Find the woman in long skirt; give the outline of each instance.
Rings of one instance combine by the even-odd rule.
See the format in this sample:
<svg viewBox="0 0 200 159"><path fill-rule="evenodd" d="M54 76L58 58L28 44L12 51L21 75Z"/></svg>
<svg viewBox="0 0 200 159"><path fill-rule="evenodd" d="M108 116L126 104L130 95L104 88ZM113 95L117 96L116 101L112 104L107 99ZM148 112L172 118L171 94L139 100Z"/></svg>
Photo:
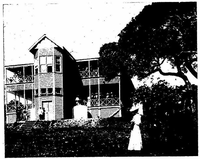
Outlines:
<svg viewBox="0 0 200 159"><path fill-rule="evenodd" d="M141 116L143 115L143 111L142 104L137 104L137 105L132 107L130 111L137 111L136 113L133 117L131 121L134 125L132 130L131 131L130 137L129 141L128 150L132 150L139 151L142 149L142 138L140 129L139 125L141 124Z"/></svg>

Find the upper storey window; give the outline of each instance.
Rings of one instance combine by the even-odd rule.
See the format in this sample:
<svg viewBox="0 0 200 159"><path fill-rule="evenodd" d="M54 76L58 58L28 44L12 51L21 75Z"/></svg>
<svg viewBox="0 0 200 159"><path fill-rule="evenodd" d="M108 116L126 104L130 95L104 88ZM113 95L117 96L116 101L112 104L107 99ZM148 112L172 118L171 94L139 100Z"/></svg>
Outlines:
<svg viewBox="0 0 200 159"><path fill-rule="evenodd" d="M46 56L48 57L44 56L41 56L40 59L40 72L43 73L48 73L52 72L52 62L53 64L52 56Z"/></svg>
<svg viewBox="0 0 200 159"><path fill-rule="evenodd" d="M47 59L47 72L52 72L52 66L53 60L52 56L48 56Z"/></svg>
<svg viewBox="0 0 200 159"><path fill-rule="evenodd" d="M61 72L61 57L60 56L56 56L55 58L55 62L56 66L55 68L56 72Z"/></svg>
<svg viewBox="0 0 200 159"><path fill-rule="evenodd" d="M40 72L42 73L46 73L47 72L46 63L46 57L42 56L41 58L40 56Z"/></svg>

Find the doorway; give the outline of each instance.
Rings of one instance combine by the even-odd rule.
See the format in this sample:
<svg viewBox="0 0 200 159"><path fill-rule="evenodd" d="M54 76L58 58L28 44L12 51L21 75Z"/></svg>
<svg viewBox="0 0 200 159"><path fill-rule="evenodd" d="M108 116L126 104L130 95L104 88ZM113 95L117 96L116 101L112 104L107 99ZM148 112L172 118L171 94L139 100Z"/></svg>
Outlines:
<svg viewBox="0 0 200 159"><path fill-rule="evenodd" d="M44 120L54 120L54 116L53 105L52 101L43 101L42 103L42 107L44 110Z"/></svg>

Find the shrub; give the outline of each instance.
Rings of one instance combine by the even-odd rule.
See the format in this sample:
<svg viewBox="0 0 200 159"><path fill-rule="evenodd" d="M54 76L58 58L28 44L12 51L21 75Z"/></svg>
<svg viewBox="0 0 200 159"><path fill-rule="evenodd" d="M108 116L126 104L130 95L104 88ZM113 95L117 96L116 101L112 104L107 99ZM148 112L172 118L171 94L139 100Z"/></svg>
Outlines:
<svg viewBox="0 0 200 159"><path fill-rule="evenodd" d="M143 123L143 131L147 131L148 139L146 144L150 144L154 143L154 146L150 147L151 151L157 151L156 154L162 153L166 155L168 154L175 155L173 154L182 155L186 154L189 155L196 155L198 151L197 136L198 133L197 128L197 86L193 85L191 91L184 92L186 90L185 86L179 86L175 87L169 86L165 81L160 81L159 83L155 84L151 87L148 87L145 85L137 89L133 101L135 103L142 101L144 110Z"/></svg>

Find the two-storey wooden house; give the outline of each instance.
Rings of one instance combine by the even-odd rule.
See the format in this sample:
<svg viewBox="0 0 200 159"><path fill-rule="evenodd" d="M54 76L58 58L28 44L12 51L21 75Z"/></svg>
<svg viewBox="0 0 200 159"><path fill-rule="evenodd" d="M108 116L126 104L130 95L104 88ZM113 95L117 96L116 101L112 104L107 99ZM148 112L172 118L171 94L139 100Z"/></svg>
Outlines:
<svg viewBox="0 0 200 159"><path fill-rule="evenodd" d="M22 120L38 120L39 118L38 111L41 106L45 111L45 120L52 120L73 118L73 106L75 106L75 98L80 97L88 108L88 112L89 116L94 118L98 117L105 118L111 116L121 117L121 89L120 76L117 77L109 82L106 82L99 72L98 62L98 58L82 59L77 60L63 47L61 47L54 42L45 35L44 35L32 45L29 50L33 55L34 63L29 64L9 65L4 67L5 71L4 77L5 103L6 122L10 123Z"/></svg>

